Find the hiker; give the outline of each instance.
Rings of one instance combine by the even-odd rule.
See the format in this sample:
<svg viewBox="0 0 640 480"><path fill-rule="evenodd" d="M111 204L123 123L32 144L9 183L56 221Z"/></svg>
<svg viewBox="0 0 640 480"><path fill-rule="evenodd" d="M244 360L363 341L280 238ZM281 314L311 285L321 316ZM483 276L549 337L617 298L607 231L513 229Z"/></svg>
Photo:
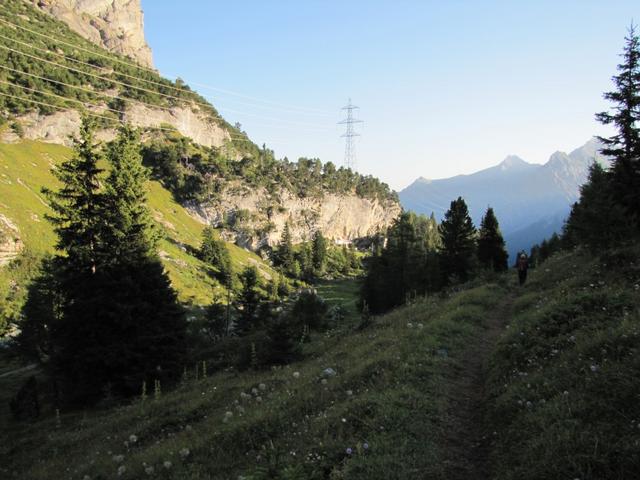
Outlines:
<svg viewBox="0 0 640 480"><path fill-rule="evenodd" d="M525 283L527 275L528 266L528 257L524 251L521 251L518 255L516 263L516 267L518 271L519 283L521 286Z"/></svg>

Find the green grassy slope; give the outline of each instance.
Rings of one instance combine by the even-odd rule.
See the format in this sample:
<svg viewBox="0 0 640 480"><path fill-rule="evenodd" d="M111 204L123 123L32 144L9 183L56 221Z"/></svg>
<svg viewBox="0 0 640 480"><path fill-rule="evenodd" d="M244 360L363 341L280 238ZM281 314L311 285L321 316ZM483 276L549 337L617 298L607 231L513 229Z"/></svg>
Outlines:
<svg viewBox="0 0 640 480"><path fill-rule="evenodd" d="M52 252L55 238L51 225L44 217L50 210L41 192L43 185L54 189L57 184L50 170L55 165L71 155L71 150L62 146L30 141L25 141L15 144L0 144L0 213L12 220L20 230L20 236L27 248L37 254ZM208 275L206 266L191 253L199 246L203 225L191 217L158 182L152 181L149 185L149 205L153 216L164 233L159 248L165 265L182 301L189 304L202 305L210 303L214 296L224 297L223 288ZM256 255L229 243L234 270L238 271L250 263L260 265L260 269L268 275L274 272Z"/></svg>
<svg viewBox="0 0 640 480"><path fill-rule="evenodd" d="M502 295L502 286L486 285L463 292L449 299L424 299L374 320L370 327L359 332L351 321L324 335L317 335L305 347L306 360L269 371L219 372L197 380L191 378L176 390L124 407L97 412L62 414L59 427L53 414L33 424L9 425L7 433L13 440L10 445L4 444L2 454L12 458L12 467L4 471L26 478L114 478L120 465L126 468L120 478L146 478L145 468L154 467L152 478L192 479L235 479L242 475L252 478L310 478L387 479L438 478L446 467L440 462L446 450L441 441L451 371L460 361L468 343L484 329L485 322ZM322 379L325 368L333 368L338 374ZM262 476L271 469L276 476Z"/></svg>
<svg viewBox="0 0 640 480"><path fill-rule="evenodd" d="M618 479L638 478L640 453L640 248L634 247L605 253L600 258L581 252L556 255L539 268L513 304L514 318L493 355L489 389L491 396L491 426L497 433L493 459L496 479L538 480L543 478Z"/></svg>

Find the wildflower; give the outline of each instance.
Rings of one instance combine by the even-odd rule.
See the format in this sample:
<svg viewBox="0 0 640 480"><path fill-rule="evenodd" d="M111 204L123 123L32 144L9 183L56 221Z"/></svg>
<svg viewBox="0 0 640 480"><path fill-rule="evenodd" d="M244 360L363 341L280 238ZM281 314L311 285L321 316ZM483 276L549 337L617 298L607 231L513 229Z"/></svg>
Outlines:
<svg viewBox="0 0 640 480"><path fill-rule="evenodd" d="M261 391L265 391L266 389L266 385L264 383L260 383L258 387Z"/></svg>
<svg viewBox="0 0 640 480"><path fill-rule="evenodd" d="M254 387L254 388L251 389L251 393L254 395L257 395L258 393L258 389Z"/></svg>
<svg viewBox="0 0 640 480"><path fill-rule="evenodd" d="M591 371L593 372L597 372L599 368L598 367L598 366L594 364L590 366Z"/></svg>
<svg viewBox="0 0 640 480"><path fill-rule="evenodd" d="M138 438L135 434L131 434L133 435L130 435L129 440L130 443L136 443L138 439Z"/></svg>
<svg viewBox="0 0 640 480"><path fill-rule="evenodd" d="M328 380L324 378L321 380L321 384L324 385L325 385L329 382L326 381Z"/></svg>
<svg viewBox="0 0 640 480"><path fill-rule="evenodd" d="M183 459L187 458L190 454L190 450L188 448L184 448L179 451L180 455Z"/></svg>
<svg viewBox="0 0 640 480"><path fill-rule="evenodd" d="M122 463L124 460L124 455L114 455L112 458L115 463Z"/></svg>
<svg viewBox="0 0 640 480"><path fill-rule="evenodd" d="M369 448L369 444L366 442L362 444L364 445L362 446L364 450L368 450Z"/></svg>
<svg viewBox="0 0 640 480"><path fill-rule="evenodd" d="M186 431L190 432L194 429L189 425L188 424L185 428Z"/></svg>
<svg viewBox="0 0 640 480"><path fill-rule="evenodd" d="M346 423L346 418L343 418L341 419L342 423Z"/></svg>
<svg viewBox="0 0 640 480"><path fill-rule="evenodd" d="M163 465L165 469L170 469L172 466L172 462L167 460L167 461L164 462Z"/></svg>
<svg viewBox="0 0 640 480"><path fill-rule="evenodd" d="M353 395L353 391L351 390L347 390L346 392L347 396L351 396Z"/></svg>
<svg viewBox="0 0 640 480"><path fill-rule="evenodd" d="M241 392L240 395L240 397L244 400L248 399L249 397L250 399L250 395L246 394L245 392Z"/></svg>
<svg viewBox="0 0 640 480"><path fill-rule="evenodd" d="M261 396L257 396L255 400L256 400L257 403L261 403L262 402L262 398Z"/></svg>
<svg viewBox="0 0 640 480"><path fill-rule="evenodd" d="M407 322L407 327L410 328L414 327L413 326L413 325L410 321L408 324Z"/></svg>
<svg viewBox="0 0 640 480"><path fill-rule="evenodd" d="M300 373L298 371L294 371L296 372L293 372L293 377L297 379L300 377Z"/></svg>
<svg viewBox="0 0 640 480"><path fill-rule="evenodd" d="M422 323L418 323L417 326L419 329L423 328L424 325Z"/></svg>
<svg viewBox="0 0 640 480"><path fill-rule="evenodd" d="M120 466L119 466L117 470L117 474L118 476L122 476L126 471L126 466L122 465Z"/></svg>
<svg viewBox="0 0 640 480"><path fill-rule="evenodd" d="M153 475L155 470L153 466L149 466L145 468L145 473L148 475Z"/></svg>
<svg viewBox="0 0 640 480"><path fill-rule="evenodd" d="M353 452L352 447L351 449L350 447L346 449L347 456L348 455L352 455Z"/></svg>
<svg viewBox="0 0 640 480"><path fill-rule="evenodd" d="M91 480L91 477L88 475L84 475L83 480Z"/></svg>

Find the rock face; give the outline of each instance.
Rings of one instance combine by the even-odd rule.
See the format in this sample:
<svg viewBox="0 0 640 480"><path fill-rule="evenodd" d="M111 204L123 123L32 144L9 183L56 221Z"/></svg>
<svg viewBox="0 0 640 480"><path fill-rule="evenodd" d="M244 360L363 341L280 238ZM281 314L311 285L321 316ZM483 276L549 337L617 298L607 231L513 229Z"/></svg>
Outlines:
<svg viewBox="0 0 640 480"><path fill-rule="evenodd" d="M0 213L0 266L6 265L18 255L23 248L24 245L19 236L19 232L17 226L9 219Z"/></svg>
<svg viewBox="0 0 640 480"><path fill-rule="evenodd" d="M195 205L188 207L189 212L204 223L224 228L226 239L253 250L266 245L273 246L279 243L285 223L288 223L294 244L311 239L316 230L322 231L325 236L338 244L344 244L373 235L386 229L398 215L401 209L400 205L391 201L382 203L378 201L359 197L354 194L348 195L325 194L322 198L300 198L285 190L280 190L275 196L262 189L251 189L235 184L227 187L222 195L211 206Z"/></svg>
<svg viewBox="0 0 640 480"><path fill-rule="evenodd" d="M139 63L148 67L153 67L151 50L147 44L144 36L143 13L141 7L140 0L31 0L34 4L67 24L73 30L87 39L113 52L133 58Z"/></svg>
<svg viewBox="0 0 640 480"><path fill-rule="evenodd" d="M209 147L221 147L230 137L228 131L219 126L215 119L211 117L187 107L173 107L169 110L160 108L156 109L140 105L133 105L125 110L122 120L138 127L160 127L164 124L173 126L177 131L201 145ZM49 115L43 115L33 112L17 118L18 122L23 126L24 138L71 146L73 138L78 136L81 122L81 114L75 110L59 111ZM97 139L104 141L109 141L115 137L115 129L106 129L97 131ZM10 131L6 131L0 139L5 142L14 142L20 139Z"/></svg>

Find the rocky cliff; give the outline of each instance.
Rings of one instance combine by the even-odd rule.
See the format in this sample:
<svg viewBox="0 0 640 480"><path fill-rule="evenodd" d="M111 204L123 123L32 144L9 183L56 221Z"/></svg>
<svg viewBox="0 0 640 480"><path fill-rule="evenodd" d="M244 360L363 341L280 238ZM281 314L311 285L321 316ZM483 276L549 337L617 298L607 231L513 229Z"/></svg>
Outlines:
<svg viewBox="0 0 640 480"><path fill-rule="evenodd" d="M6 265L18 255L24 246L22 240L20 239L18 227L8 218L0 213L0 266Z"/></svg>
<svg viewBox="0 0 640 480"><path fill-rule="evenodd" d="M146 42L144 34L143 13L141 7L140 0L30 0L33 4L63 21L72 29L89 40L113 52L133 58L139 63L148 67L153 67L152 52Z"/></svg>
<svg viewBox="0 0 640 480"><path fill-rule="evenodd" d="M236 183L227 187L220 197L209 206L192 205L186 209L202 222L223 228L226 239L253 250L265 245L273 246L279 244L285 223L288 223L294 244L311 239L316 230L320 230L328 238L339 244L350 243L385 230L400 213L401 208L398 203L391 201L382 201L359 197L354 194L326 194L319 198L309 197L301 198L286 190L280 190L275 196L262 189L251 189Z"/></svg>
<svg viewBox="0 0 640 480"><path fill-rule="evenodd" d="M150 127L157 128L169 125L173 127L181 134L192 139L195 143L208 147L220 147L231 138L229 132L224 128L211 116L189 107L155 108L134 104L124 109L122 120L138 127ZM77 138L81 122L81 114L76 110L66 110L45 115L35 112L29 113L15 118L21 124L23 131L23 138L71 146L73 138ZM0 141L10 143L19 141L20 137L10 130L0 131ZM108 141L115 137L115 129L103 129L98 132L98 139Z"/></svg>

